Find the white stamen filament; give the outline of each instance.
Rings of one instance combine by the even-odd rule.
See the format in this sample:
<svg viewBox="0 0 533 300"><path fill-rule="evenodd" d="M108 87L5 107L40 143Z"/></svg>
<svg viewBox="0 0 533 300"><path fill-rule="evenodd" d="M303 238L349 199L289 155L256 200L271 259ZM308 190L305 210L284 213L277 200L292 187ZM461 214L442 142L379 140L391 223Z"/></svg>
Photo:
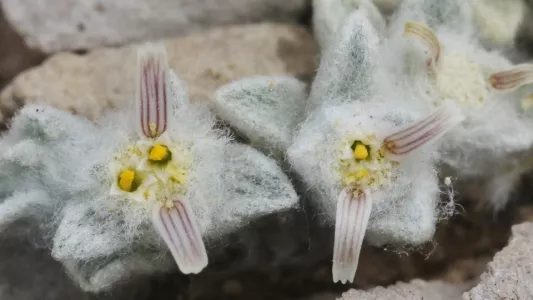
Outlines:
<svg viewBox="0 0 533 300"><path fill-rule="evenodd" d="M340 281L343 283L353 282L357 268L359 257L369 218L372 206L372 198L370 192L366 190L361 191L352 189L354 187L346 187L338 197L337 206L334 247L332 274L334 283Z"/></svg>
<svg viewBox="0 0 533 300"><path fill-rule="evenodd" d="M397 155L406 154L435 139L439 138L464 119L458 109L450 104L446 103L444 105L427 117L411 125L406 128L388 136L384 140L384 145L385 149L392 153Z"/></svg>
<svg viewBox="0 0 533 300"><path fill-rule="evenodd" d="M404 34L409 37L415 38L421 41L428 49L430 53L430 57L428 60L428 65L433 65L437 63L439 59L441 50L440 43L438 39L431 29L424 25L419 23L411 22L407 22L405 26Z"/></svg>
<svg viewBox="0 0 533 300"><path fill-rule="evenodd" d="M206 267L208 263L208 259L204 243L201 236L193 211L186 200L174 201L173 207L169 208L163 202L157 202L154 206L152 216L152 221L157 231L164 241L170 250L180 270L183 274L198 273Z"/></svg>
<svg viewBox="0 0 533 300"><path fill-rule="evenodd" d="M524 64L516 67L512 69L492 74L489 78L489 81L495 89L504 90L518 88L524 85L528 84L533 83L533 64Z"/></svg>

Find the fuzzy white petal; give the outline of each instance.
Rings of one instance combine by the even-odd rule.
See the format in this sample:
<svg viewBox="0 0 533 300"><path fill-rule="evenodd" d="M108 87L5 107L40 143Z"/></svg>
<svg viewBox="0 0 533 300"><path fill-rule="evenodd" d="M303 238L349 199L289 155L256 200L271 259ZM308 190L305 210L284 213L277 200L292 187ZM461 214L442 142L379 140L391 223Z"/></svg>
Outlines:
<svg viewBox="0 0 533 300"><path fill-rule="evenodd" d="M353 282L354 277L357 269L359 257L369 218L372 206L372 196L368 190L357 192L352 191L353 187L348 187L341 192L338 198L335 231L334 249L332 273L333 273L333 282L341 281L342 283Z"/></svg>
<svg viewBox="0 0 533 300"><path fill-rule="evenodd" d="M185 274L195 273L196 274L202 271L208 265L208 259L204 243L197 224L193 211L186 200L181 200L177 201L173 201L173 207L167 208L163 203L159 202L153 206L152 221L156 230L163 239L169 248L181 272Z"/></svg>

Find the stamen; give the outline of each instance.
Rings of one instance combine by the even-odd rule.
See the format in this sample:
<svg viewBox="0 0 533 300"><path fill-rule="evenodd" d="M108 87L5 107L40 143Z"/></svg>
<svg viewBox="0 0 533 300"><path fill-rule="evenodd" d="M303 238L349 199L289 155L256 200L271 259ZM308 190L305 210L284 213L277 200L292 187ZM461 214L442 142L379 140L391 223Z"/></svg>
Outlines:
<svg viewBox="0 0 533 300"><path fill-rule="evenodd" d="M524 64L516 67L512 69L492 74L489 78L489 82L495 89L504 90L518 88L524 85L528 84L533 83L533 64Z"/></svg>
<svg viewBox="0 0 533 300"><path fill-rule="evenodd" d="M439 59L441 50L440 44L438 39L432 30L428 27L423 24L412 22L407 22L405 26L404 32L405 36L412 37L417 39L421 41L428 49L430 54L430 58L428 60L428 64L429 66L433 65L437 63Z"/></svg>
<svg viewBox="0 0 533 300"><path fill-rule="evenodd" d="M354 142L355 146L353 150L354 152L354 157L358 160L363 160L368 158L369 154L368 147L362 143L360 142Z"/></svg>
<svg viewBox="0 0 533 300"><path fill-rule="evenodd" d="M158 201L153 208L152 221L156 230L169 248L180 270L183 274L198 273L204 269L208 263L208 258L204 244L193 212L187 201L178 200L172 202L171 206L166 202Z"/></svg>
<svg viewBox="0 0 533 300"><path fill-rule="evenodd" d="M355 190L352 186L344 189L338 197L336 219L332 275L333 273L333 282L341 281L342 283L353 282L357 268L360 253L372 206L372 197L368 190Z"/></svg>
<svg viewBox="0 0 533 300"><path fill-rule="evenodd" d="M148 44L138 49L138 67L136 100L136 111L140 135L150 138L156 138L167 130L167 121L170 110L170 93L168 80L168 61L166 52L163 44Z"/></svg>
<svg viewBox="0 0 533 300"><path fill-rule="evenodd" d="M165 162L169 160L171 155L171 153L166 145L156 144L150 149L149 154L149 160L155 162Z"/></svg>
<svg viewBox="0 0 533 300"><path fill-rule="evenodd" d="M408 127L385 138L384 141L383 148L393 154L399 155L408 153L433 140L435 140L443 135L463 120L463 116L457 108L449 103L445 103L442 107L425 118Z"/></svg>
<svg viewBox="0 0 533 300"><path fill-rule="evenodd" d="M136 173L134 170L130 169L125 169L127 170L123 171L119 174L118 182L118 185L120 189L127 192L131 192L135 190L136 188L136 183L135 185L136 177Z"/></svg>

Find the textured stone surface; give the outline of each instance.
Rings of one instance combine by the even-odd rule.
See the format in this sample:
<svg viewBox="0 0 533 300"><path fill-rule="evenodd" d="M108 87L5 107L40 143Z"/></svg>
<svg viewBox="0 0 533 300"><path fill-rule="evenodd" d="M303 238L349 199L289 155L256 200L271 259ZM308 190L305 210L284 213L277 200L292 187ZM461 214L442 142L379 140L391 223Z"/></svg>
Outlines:
<svg viewBox="0 0 533 300"><path fill-rule="evenodd" d="M466 284L456 285L437 281L431 282L426 282L418 279L412 281L409 283L398 283L392 286L386 287L377 287L367 291L357 290L351 290L343 294L340 300L388 300L392 299L397 300L456 300L460 299L462 293L472 285Z"/></svg>
<svg viewBox="0 0 533 300"><path fill-rule="evenodd" d="M47 53L70 49L90 49L104 45L116 45L174 36L215 25L247 23L268 20L295 21L304 13L307 6L307 0L202 0L116 0L112 1L98 0L2 0L1 4L9 21L25 39L26 43Z"/></svg>
<svg viewBox="0 0 533 300"><path fill-rule="evenodd" d="M302 27L290 25L261 24L241 26L225 27L165 41L171 66L188 85L193 101L201 101L210 98L217 87L232 80L251 75L292 75L302 78L310 78L314 72L317 47L311 35ZM105 108L122 106L134 96L134 81L136 61L136 45L113 49L98 49L83 55L63 52L52 56L40 66L22 73L0 94L0 122L5 121L20 105L40 100L57 107L70 110L91 118L99 116Z"/></svg>
<svg viewBox="0 0 533 300"><path fill-rule="evenodd" d="M512 228L512 237L508 246L495 255L493 262L489 263L488 269L481 277L481 282L473 289L463 295L463 300L517 299L533 299L533 223L529 222L524 224L516 225Z"/></svg>
<svg viewBox="0 0 533 300"><path fill-rule="evenodd" d="M0 48L0 88L4 87L11 79L23 70L33 66L41 62L45 55L39 51L33 50L26 46L23 40L11 27L5 19L1 10L0 11L0 40L2 45Z"/></svg>

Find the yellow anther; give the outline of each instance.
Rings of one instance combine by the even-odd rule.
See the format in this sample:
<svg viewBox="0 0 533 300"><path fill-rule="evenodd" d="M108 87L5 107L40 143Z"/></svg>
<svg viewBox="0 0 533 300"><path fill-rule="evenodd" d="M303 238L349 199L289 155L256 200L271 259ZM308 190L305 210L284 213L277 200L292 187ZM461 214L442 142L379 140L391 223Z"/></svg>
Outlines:
<svg viewBox="0 0 533 300"><path fill-rule="evenodd" d="M133 188L133 184L135 179L135 171L130 169L124 170L126 171L121 172L119 176L119 180L118 184L120 189L127 192L131 192Z"/></svg>
<svg viewBox="0 0 533 300"><path fill-rule="evenodd" d="M368 158L369 155L367 147L363 144L361 143L357 143L354 149L354 155L357 160L363 160L367 158Z"/></svg>
<svg viewBox="0 0 533 300"><path fill-rule="evenodd" d="M269 87L274 87L275 85L275 83L271 81L269 84Z"/></svg>
<svg viewBox="0 0 533 300"><path fill-rule="evenodd" d="M364 168L357 170L354 174L354 175L357 181L364 179L369 176L369 173L367 169L365 168Z"/></svg>
<svg viewBox="0 0 533 300"><path fill-rule="evenodd" d="M148 200L149 195L149 191L147 190L146 189L143 193L143 196L145 200Z"/></svg>
<svg viewBox="0 0 533 300"><path fill-rule="evenodd" d="M149 155L149 159L153 161L161 161L167 158L169 154L169 150L168 147L165 146L160 144L155 144L150 151Z"/></svg>

